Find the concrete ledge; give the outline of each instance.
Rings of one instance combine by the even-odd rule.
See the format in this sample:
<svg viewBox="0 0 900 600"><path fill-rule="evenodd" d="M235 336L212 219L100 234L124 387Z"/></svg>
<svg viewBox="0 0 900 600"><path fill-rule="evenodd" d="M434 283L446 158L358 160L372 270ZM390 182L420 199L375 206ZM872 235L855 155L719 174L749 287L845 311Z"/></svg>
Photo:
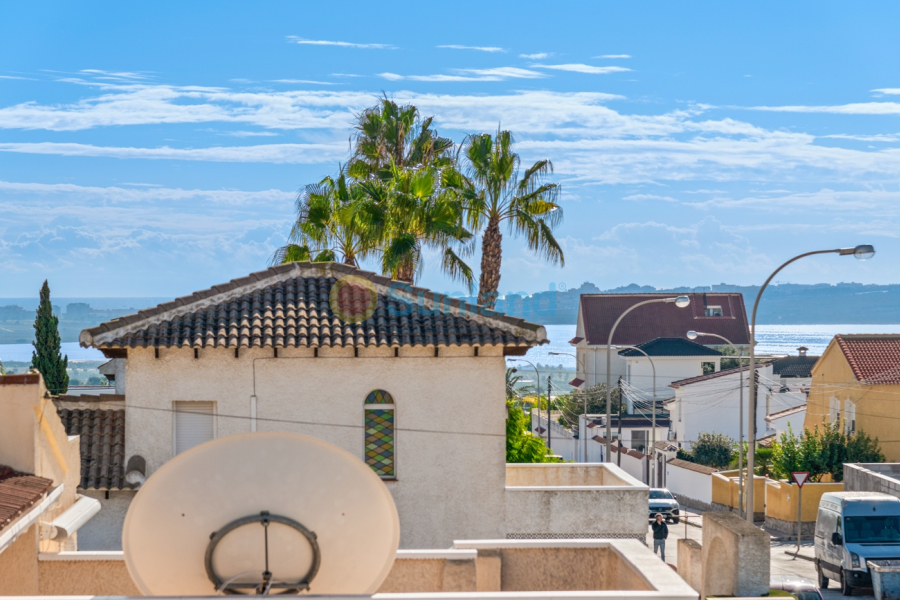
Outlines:
<svg viewBox="0 0 900 600"><path fill-rule="evenodd" d="M417 560L433 560L437 559L442 560L475 560L478 556L477 550L459 549L438 549L434 550L398 550L396 556L397 560L404 560L408 559Z"/></svg>
<svg viewBox="0 0 900 600"><path fill-rule="evenodd" d="M67 551L56 553L38 553L38 561L64 561L68 562L75 561L124 561L124 552L120 551Z"/></svg>

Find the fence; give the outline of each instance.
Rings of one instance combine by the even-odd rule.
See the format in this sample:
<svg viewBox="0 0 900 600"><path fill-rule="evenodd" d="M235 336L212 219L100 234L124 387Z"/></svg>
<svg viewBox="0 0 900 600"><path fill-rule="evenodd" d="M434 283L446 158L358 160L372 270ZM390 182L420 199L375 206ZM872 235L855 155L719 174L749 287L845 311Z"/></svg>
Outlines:
<svg viewBox="0 0 900 600"><path fill-rule="evenodd" d="M797 527L797 509L798 489L796 484L785 481L766 480L766 489L765 522L767 528L784 533L796 535ZM802 490L801 521L801 535L813 535L819 502L823 493L843 491L844 487L843 483L806 483Z"/></svg>
<svg viewBox="0 0 900 600"><path fill-rule="evenodd" d="M739 509L740 493L738 470L716 472L712 476L712 502L714 509L735 511ZM760 476L754 476L754 504L753 511L755 520L761 520L765 519L766 487L766 477ZM748 479L745 475L744 490L746 504L747 487L749 484Z"/></svg>
<svg viewBox="0 0 900 600"><path fill-rule="evenodd" d="M678 459L672 459L665 463L666 479L666 486L677 498L680 504L686 507L701 511L713 510L712 505L712 474L716 472L714 468Z"/></svg>

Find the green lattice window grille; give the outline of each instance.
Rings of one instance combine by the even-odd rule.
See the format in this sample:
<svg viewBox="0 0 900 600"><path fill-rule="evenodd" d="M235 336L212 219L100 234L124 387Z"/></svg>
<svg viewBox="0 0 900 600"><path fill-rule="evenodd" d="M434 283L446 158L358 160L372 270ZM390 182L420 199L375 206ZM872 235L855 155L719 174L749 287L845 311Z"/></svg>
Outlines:
<svg viewBox="0 0 900 600"><path fill-rule="evenodd" d="M381 390L374 390L367 397L365 403L364 451L366 463L382 478L396 478L395 463L395 411L394 400L388 392Z"/></svg>

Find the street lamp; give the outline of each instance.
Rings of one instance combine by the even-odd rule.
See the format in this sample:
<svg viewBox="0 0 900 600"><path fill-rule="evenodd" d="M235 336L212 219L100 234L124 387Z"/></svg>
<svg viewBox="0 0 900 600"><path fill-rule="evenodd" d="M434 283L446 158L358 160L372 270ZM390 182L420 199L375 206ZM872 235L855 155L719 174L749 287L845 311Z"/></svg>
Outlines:
<svg viewBox="0 0 900 600"><path fill-rule="evenodd" d="M605 456L608 463L609 461L611 446L611 392L610 388L611 384L610 378L611 364L611 350L614 333L618 325L627 314L638 307L653 303L673 303L679 308L684 308L690 305L690 297L686 296L677 296L679 297L662 298L647 300L633 305L623 312L614 323L609 333L607 348L606 383L606 435Z"/></svg>
<svg viewBox="0 0 900 600"><path fill-rule="evenodd" d="M538 426L540 426L540 376L537 368L534 364L527 360L522 358L513 358L512 361L517 362L524 362L531 366L535 370L536 376L536 386L537 398L536 403L538 418ZM549 448L550 424L550 412L549 397L548 400L548 426L547 430L548 434L548 446Z"/></svg>
<svg viewBox="0 0 900 600"><path fill-rule="evenodd" d="M639 352L645 356L650 362L652 370L652 384L653 388L652 395L652 417L651 448L651 459L652 469L651 482L656 481L655 447L656 439L656 374L655 365L651 357L641 348L634 346L621 346L616 349L627 350L634 350ZM619 421L619 435L621 439L621 415ZM618 454L619 465L620 463L621 451Z"/></svg>
<svg viewBox="0 0 900 600"><path fill-rule="evenodd" d="M587 443L586 445L587 435L586 426L587 392L583 391L583 412L585 424L585 434L582 441L583 457L583 462L587 463ZM583 363L583 360L580 361L576 354L565 352L548 352L549 355L555 356L559 356L563 355L570 356L576 359L576 363L580 365L582 371L585 371ZM579 429L579 434L581 437L581 433Z"/></svg>
<svg viewBox="0 0 900 600"><path fill-rule="evenodd" d="M686 335L688 339L693 341L702 336L706 336L718 338L726 342L735 352L738 357L738 364L740 381L739 386L739 482L739 513L743 518L743 495L744 491L743 464L743 391L744 386L743 381L743 371L741 361L743 354L732 342L723 336L716 334L704 332L688 331Z"/></svg>
<svg viewBox="0 0 900 600"><path fill-rule="evenodd" d="M804 257L820 254L836 253L842 256L851 255L860 260L867 260L875 255L874 246L866 244L848 248L814 251L801 254L787 261L777 268L768 278L759 290L753 307L750 331L750 354L749 358L750 388L748 407L748 475L750 481L748 489L746 518L752 525L754 512L754 483L753 476L755 465L756 421L756 408L758 379L755 373L755 332L757 311L759 302L764 291L773 278L784 268L790 264Z"/></svg>

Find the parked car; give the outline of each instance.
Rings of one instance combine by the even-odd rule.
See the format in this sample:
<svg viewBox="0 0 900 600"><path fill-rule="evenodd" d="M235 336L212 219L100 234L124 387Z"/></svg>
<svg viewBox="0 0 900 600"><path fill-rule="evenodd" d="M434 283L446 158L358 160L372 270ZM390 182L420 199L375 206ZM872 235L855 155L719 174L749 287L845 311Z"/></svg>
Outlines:
<svg viewBox="0 0 900 600"><path fill-rule="evenodd" d="M770 583L770 589L787 591L799 600L823 600L823 597L819 589L813 581L802 577L791 575L776 575L771 578Z"/></svg>
<svg viewBox="0 0 900 600"><path fill-rule="evenodd" d="M651 488L649 494L649 519L654 520L657 513L662 514L664 518L667 522L679 523L680 517L679 505L676 498L668 489L662 488Z"/></svg>
<svg viewBox="0 0 900 600"><path fill-rule="evenodd" d="M819 588L826 589L830 579L838 580L843 595L851 596L854 588L872 588L872 579L866 562L871 559L900 559L900 499L886 494L871 492L834 492L822 494L816 521L814 548Z"/></svg>

